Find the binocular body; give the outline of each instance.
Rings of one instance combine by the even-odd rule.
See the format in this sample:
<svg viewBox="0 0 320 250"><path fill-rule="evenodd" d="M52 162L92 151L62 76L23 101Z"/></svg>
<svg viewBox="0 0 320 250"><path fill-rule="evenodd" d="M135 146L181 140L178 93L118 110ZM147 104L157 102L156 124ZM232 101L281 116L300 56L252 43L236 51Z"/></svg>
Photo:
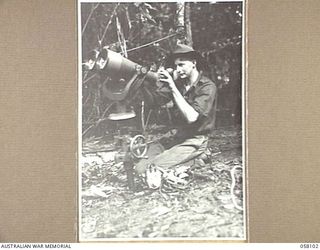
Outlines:
<svg viewBox="0 0 320 250"><path fill-rule="evenodd" d="M102 93L105 98L115 102L114 111L107 117L111 120L121 120L135 117L135 112L131 105L134 99L138 98L138 100L144 100L146 104L152 106L155 104L154 97L154 93L158 87L159 77L157 73L149 70L149 69L138 64L128 59L113 51L103 48L100 52L96 54L96 60L91 60L93 63L91 69L94 69L100 76L102 84Z"/></svg>
<svg viewBox="0 0 320 250"><path fill-rule="evenodd" d="M149 69L138 64L120 55L120 54L107 49L103 49L103 51L99 54L97 62L99 71L104 75L110 78L115 82L125 81L128 82L135 76L144 77L144 84L148 84L155 85L158 81L158 74L155 72L149 71Z"/></svg>

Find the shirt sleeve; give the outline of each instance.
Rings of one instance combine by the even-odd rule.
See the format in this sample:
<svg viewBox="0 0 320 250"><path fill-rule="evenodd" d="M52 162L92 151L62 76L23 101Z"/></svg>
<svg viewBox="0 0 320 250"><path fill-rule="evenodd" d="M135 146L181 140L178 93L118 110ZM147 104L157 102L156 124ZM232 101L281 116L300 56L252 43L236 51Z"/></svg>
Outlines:
<svg viewBox="0 0 320 250"><path fill-rule="evenodd" d="M210 81L207 82L203 83L202 82L201 86L197 86L196 90L195 91L195 96L192 102L191 101L191 106L198 112L200 116L208 116L210 111L213 107L213 104L215 100L216 94L217 89L214 83Z"/></svg>

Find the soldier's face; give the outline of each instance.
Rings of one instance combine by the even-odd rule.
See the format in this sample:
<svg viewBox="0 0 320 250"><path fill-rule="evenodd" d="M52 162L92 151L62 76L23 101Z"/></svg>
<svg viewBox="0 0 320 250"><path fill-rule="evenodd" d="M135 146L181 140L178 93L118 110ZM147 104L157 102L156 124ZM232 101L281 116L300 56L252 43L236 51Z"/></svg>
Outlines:
<svg viewBox="0 0 320 250"><path fill-rule="evenodd" d="M190 78L191 75L194 70L196 70L196 62L197 61L183 58L176 58L174 64L175 62L176 72L178 73L178 77L182 78L180 79Z"/></svg>

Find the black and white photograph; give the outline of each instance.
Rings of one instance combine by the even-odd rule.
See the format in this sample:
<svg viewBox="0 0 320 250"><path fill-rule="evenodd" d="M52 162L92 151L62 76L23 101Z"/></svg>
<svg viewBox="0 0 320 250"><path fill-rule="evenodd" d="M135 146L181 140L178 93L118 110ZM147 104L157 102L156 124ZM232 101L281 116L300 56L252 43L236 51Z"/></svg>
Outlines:
<svg viewBox="0 0 320 250"><path fill-rule="evenodd" d="M245 29L245 1L142 2L86 1L78 0L79 96L79 163L78 167L79 181L79 238L80 242L95 241L168 241L172 240L239 241L247 239L246 218L246 140Z"/></svg>

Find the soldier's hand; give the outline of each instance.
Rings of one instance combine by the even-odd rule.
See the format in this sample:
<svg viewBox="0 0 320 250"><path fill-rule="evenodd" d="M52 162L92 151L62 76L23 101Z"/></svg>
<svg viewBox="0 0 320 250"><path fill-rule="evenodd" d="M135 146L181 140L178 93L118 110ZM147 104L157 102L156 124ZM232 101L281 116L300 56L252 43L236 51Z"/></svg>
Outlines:
<svg viewBox="0 0 320 250"><path fill-rule="evenodd" d="M168 84L168 85L171 89L175 87L175 84L173 79L169 72L163 68L160 68L158 71L158 75L161 82L164 82Z"/></svg>

